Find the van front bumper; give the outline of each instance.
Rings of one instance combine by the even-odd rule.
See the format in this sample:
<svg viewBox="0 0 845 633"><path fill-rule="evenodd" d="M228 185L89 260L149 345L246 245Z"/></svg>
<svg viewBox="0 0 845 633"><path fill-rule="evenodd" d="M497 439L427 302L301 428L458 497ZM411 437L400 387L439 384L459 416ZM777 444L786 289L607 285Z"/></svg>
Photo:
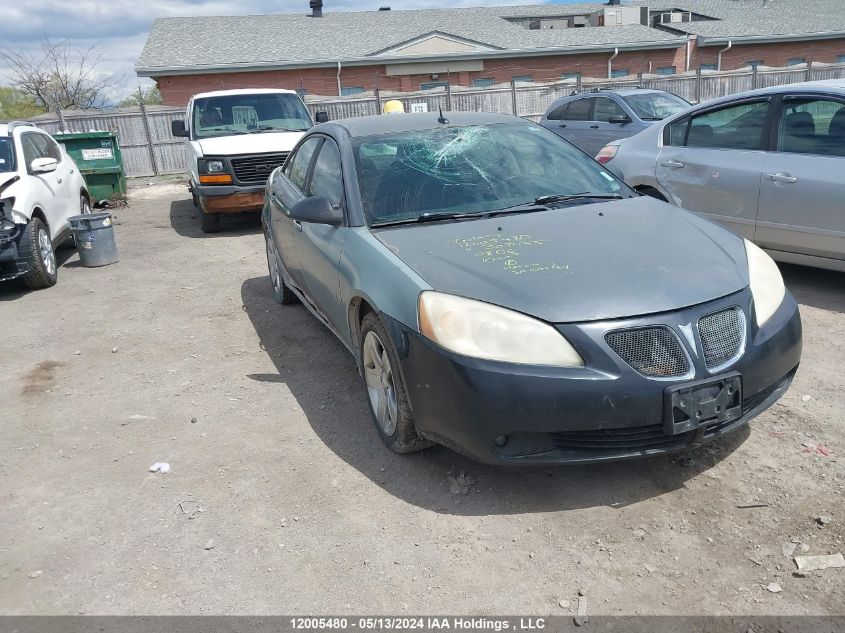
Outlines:
<svg viewBox="0 0 845 633"><path fill-rule="evenodd" d="M239 213L249 211L257 211L263 209L265 185L242 186L234 185L201 185L191 184L191 190L196 196L201 209L204 213Z"/></svg>

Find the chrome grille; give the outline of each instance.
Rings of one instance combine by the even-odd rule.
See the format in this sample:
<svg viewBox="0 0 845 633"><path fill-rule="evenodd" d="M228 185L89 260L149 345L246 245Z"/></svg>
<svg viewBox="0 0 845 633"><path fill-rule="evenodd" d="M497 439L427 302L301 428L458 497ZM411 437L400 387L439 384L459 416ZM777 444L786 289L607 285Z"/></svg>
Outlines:
<svg viewBox="0 0 845 633"><path fill-rule="evenodd" d="M261 184L266 182L271 172L277 167L283 164L288 155L288 151L279 153L264 154L232 158L231 162L236 179L241 183L248 184Z"/></svg>
<svg viewBox="0 0 845 633"><path fill-rule="evenodd" d="M644 328L613 331L605 334L605 340L614 352L641 374L651 377L677 377L686 375L690 370L689 361L677 336L668 327L656 326Z"/></svg>
<svg viewBox="0 0 845 633"><path fill-rule="evenodd" d="M711 369L723 366L739 356L743 349L745 334L745 322L743 313L740 309L735 307L713 313L700 318L698 322L698 330L702 345L706 368Z"/></svg>

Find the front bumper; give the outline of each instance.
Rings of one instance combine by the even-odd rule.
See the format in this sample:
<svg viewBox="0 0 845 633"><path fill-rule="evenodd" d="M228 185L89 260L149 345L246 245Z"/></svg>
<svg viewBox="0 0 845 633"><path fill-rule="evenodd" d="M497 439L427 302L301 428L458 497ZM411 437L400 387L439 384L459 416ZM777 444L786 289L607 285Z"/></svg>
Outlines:
<svg viewBox="0 0 845 633"><path fill-rule="evenodd" d="M797 305L789 293L776 314L761 328L757 328L749 289L715 301L674 312L627 319L557 326L585 358L586 368L558 368L515 365L463 357L444 350L412 330L387 318L399 354L418 432L477 460L492 463L575 463L618 460L673 452L710 440L741 427L774 403L788 389L801 357L801 323ZM603 337L608 330L658 324L666 325L676 331L690 353L695 375L683 380L660 380L644 377L611 352ZM664 423L665 390L694 382L735 372L741 374L743 415L729 422L707 421L697 428L683 433L669 434ZM701 352L693 349L679 331L703 315L732 306L740 306L747 316L746 351L733 365L714 375L705 368Z"/></svg>
<svg viewBox="0 0 845 633"><path fill-rule="evenodd" d="M202 211L206 213L236 213L259 210L263 207L265 186L263 184L246 186L234 185L199 185L191 183L191 190L197 197Z"/></svg>
<svg viewBox="0 0 845 633"><path fill-rule="evenodd" d="M27 225L16 224L12 230L0 230L0 281L10 280L25 275L31 271L33 263L31 254L28 248L22 247L24 235L27 229Z"/></svg>

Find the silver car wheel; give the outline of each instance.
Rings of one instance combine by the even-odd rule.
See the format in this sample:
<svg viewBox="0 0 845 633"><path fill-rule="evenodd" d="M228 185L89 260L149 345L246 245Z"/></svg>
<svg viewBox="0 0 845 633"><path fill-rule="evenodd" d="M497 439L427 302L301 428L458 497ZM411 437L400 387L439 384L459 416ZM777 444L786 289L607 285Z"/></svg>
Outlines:
<svg viewBox="0 0 845 633"><path fill-rule="evenodd" d="M81 196L80 209L80 214L88 214L92 212L89 200L85 196Z"/></svg>
<svg viewBox="0 0 845 633"><path fill-rule="evenodd" d="M272 286L274 291L278 296L281 292L281 274L276 253L275 247L270 237L266 235L266 246L268 265Z"/></svg>
<svg viewBox="0 0 845 633"><path fill-rule="evenodd" d="M395 384L390 360L384 345L375 332L369 330L365 337L363 347L363 361L365 378L370 402L378 424L386 436L391 436L396 432L398 416L398 408Z"/></svg>
<svg viewBox="0 0 845 633"><path fill-rule="evenodd" d="M56 261L51 240L48 234L43 230L39 232L38 239L38 246L40 255L46 272L51 276L56 272Z"/></svg>

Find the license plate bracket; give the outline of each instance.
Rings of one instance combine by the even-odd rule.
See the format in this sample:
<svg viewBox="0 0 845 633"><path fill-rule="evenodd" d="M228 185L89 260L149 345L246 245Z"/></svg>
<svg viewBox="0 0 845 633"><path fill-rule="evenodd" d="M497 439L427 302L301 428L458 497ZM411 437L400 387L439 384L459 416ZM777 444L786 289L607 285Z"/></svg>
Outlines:
<svg viewBox="0 0 845 633"><path fill-rule="evenodd" d="M709 424L730 422L742 417L742 379L738 371L715 378L706 379L666 388L665 393L664 420L664 429L667 434L673 435L687 432Z"/></svg>

